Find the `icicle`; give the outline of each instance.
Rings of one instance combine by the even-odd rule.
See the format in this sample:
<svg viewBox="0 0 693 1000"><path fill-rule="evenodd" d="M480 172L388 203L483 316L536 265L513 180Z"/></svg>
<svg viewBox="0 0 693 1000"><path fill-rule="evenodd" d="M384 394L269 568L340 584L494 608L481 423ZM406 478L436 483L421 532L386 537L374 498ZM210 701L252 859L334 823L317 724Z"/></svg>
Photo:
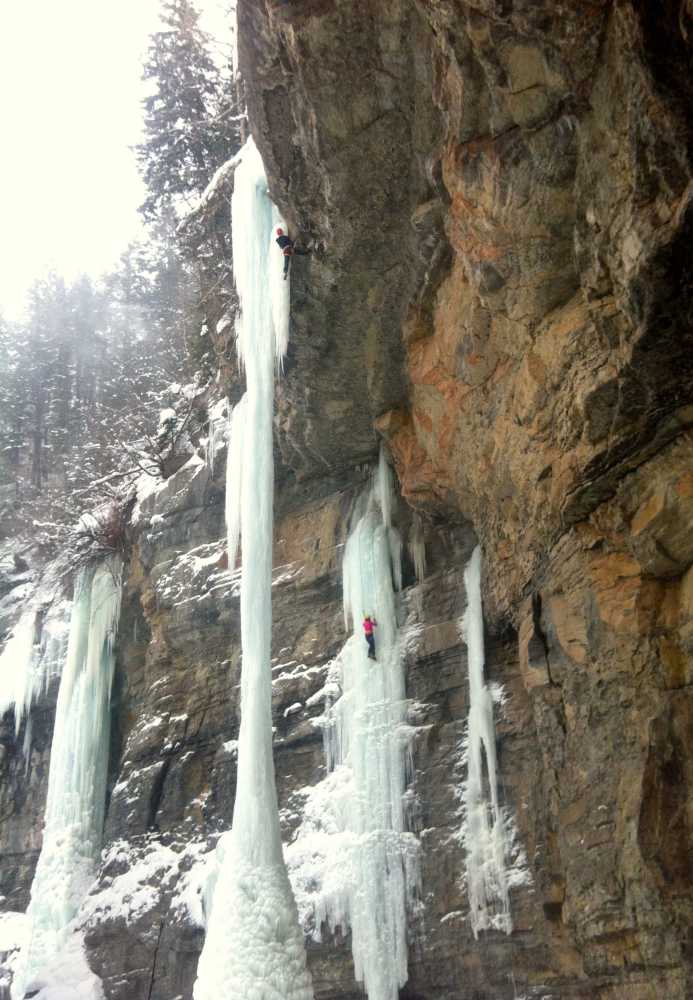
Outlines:
<svg viewBox="0 0 693 1000"><path fill-rule="evenodd" d="M225 513L227 532L228 566L231 571L235 571L239 546L241 527L241 494L243 459L243 441L245 430L245 415L246 393L232 411L229 422L225 503Z"/></svg>
<svg viewBox="0 0 693 1000"><path fill-rule="evenodd" d="M121 560L113 556L97 569L82 571L77 578L66 661L59 690L51 751L43 843L33 882L28 913L30 941L21 956L12 989L13 1000L21 1000L31 980L63 945L71 922L93 879L100 850L104 814L110 728L109 723L110 694L114 667L113 644L119 616L121 589Z"/></svg>
<svg viewBox="0 0 693 1000"><path fill-rule="evenodd" d="M408 549L414 565L415 574L416 578L419 583L424 580L426 573L426 553L423 522L419 513L414 513L412 520L412 525L408 543Z"/></svg>
<svg viewBox="0 0 693 1000"><path fill-rule="evenodd" d="M391 527L387 531L390 558L393 574L395 588L398 592L402 590L402 542L400 532Z"/></svg>
<svg viewBox="0 0 693 1000"><path fill-rule="evenodd" d="M237 325L239 356L246 369L247 389L242 411L242 451L241 516L243 555L241 587L242 679L237 788L231 837L218 860L219 866L205 942L200 958L194 992L195 1000L219 1000L228 996L256 1000L312 1000L313 993L295 904L283 859L272 753L271 686L271 582L273 526L273 412L275 359L284 346L288 319L277 320L278 309L288 309L288 291L282 277L282 256L272 242L274 213L260 156L251 138L245 146L236 173L232 202L234 271L241 309ZM237 536L237 500L229 500L229 535ZM235 442L230 462L238 461Z"/></svg>
<svg viewBox="0 0 693 1000"><path fill-rule="evenodd" d="M389 529L392 524L392 500L393 496L392 479L392 475L390 467L386 457L384 445L381 443L380 447L378 468L376 476L377 492L384 525Z"/></svg>
<svg viewBox="0 0 693 1000"><path fill-rule="evenodd" d="M472 930L476 938L481 930L495 928L510 933L512 926L510 910L508 871L508 847L506 843L505 820L498 799L497 763L492 695L484 680L484 646L481 592L481 551L477 546L464 573L468 605L463 620L463 632L467 647L470 702L464 759L467 767L466 780L462 790L464 822L462 836L466 851L467 885Z"/></svg>
<svg viewBox="0 0 693 1000"><path fill-rule="evenodd" d="M383 523L386 528L391 562L395 584L395 589L399 592L402 588L402 545L400 533L392 527L392 515L394 495L392 471L386 456L385 447L381 441L378 467L375 477L375 493L381 510Z"/></svg>

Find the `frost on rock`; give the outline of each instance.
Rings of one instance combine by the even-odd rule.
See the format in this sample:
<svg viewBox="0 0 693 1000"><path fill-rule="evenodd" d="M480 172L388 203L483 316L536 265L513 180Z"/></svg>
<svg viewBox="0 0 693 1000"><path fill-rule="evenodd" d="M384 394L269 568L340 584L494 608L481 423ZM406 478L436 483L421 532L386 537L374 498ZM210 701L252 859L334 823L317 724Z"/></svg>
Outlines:
<svg viewBox="0 0 693 1000"><path fill-rule="evenodd" d="M116 841L104 852L98 882L81 905L76 921L79 928L85 930L111 922L133 925L161 905L162 895L171 891L170 910L176 918L193 925L205 927L205 889L214 856L204 841L188 843L181 851L153 840L144 846L135 846L125 841Z"/></svg>
<svg viewBox="0 0 693 1000"><path fill-rule="evenodd" d="M21 953L12 993L13 1000L20 1000L32 978L54 959L69 937L69 926L93 879L100 850L104 813L110 728L109 711L114 662L113 645L119 616L121 589L121 560L112 556L97 568L81 571L76 582L67 654L59 691L51 751L43 842L33 882L27 916L29 926L27 947Z"/></svg>
<svg viewBox="0 0 693 1000"><path fill-rule="evenodd" d="M403 660L406 638L398 627L393 579L399 577L391 555L399 556L399 546L393 544L391 484L381 458L374 488L362 502L360 515L347 540L343 563L344 614L347 626L353 633L330 668L321 695L326 703L322 723L329 776L307 792L301 826L286 853L303 923L319 941L323 924L351 932L356 979L362 981L371 1000L395 1000L407 980L407 917L416 907L419 888L419 846L417 838L407 830L406 797L412 730L407 724ZM366 614L376 617L376 662L368 659L361 623Z"/></svg>
<svg viewBox="0 0 693 1000"><path fill-rule="evenodd" d="M288 326L288 291L282 278L282 258L274 244L273 226L280 220L267 195L267 181L259 154L251 138L239 156L232 201L234 269L241 310L237 325L239 356L246 370L247 389L242 406L242 426L232 426L229 461L234 477L227 500L230 567L235 563L238 528L242 529L241 624L242 653L241 706L236 797L232 833L217 848L217 870L210 917L194 990L195 1000L312 1000L313 994L295 903L283 859L272 753L271 679L271 601L273 521L273 428L274 370L285 349Z"/></svg>
<svg viewBox="0 0 693 1000"><path fill-rule="evenodd" d="M472 930L476 938L482 930L494 929L510 933L512 929L510 906L510 891L513 887L529 883L530 877L523 852L517 843L511 814L499 804L497 762L494 719L494 703L501 700L497 686L487 687L484 678L485 661L481 591L481 551L477 546L464 573L467 607L462 624L463 638L467 645L470 705L462 758L467 773L461 789L463 823L460 836L466 853L466 878Z"/></svg>
<svg viewBox="0 0 693 1000"><path fill-rule="evenodd" d="M237 587L237 580L223 567L224 559L224 549L223 542L215 542L201 545L187 551L175 554L173 558L161 568L157 567L151 577L160 608L180 607L190 604L202 604L208 600L223 600L228 594L230 589Z"/></svg>

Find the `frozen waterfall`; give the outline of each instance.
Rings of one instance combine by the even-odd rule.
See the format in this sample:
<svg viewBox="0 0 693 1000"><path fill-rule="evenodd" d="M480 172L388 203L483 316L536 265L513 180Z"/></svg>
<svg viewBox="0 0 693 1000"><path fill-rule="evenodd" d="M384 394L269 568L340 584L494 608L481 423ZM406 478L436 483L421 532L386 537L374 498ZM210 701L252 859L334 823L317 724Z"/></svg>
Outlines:
<svg viewBox="0 0 693 1000"><path fill-rule="evenodd" d="M232 203L234 272L241 310L237 326L239 353L246 370L247 392L233 415L228 457L227 500L229 563L232 569L241 528L243 545L241 588L242 675L237 787L231 836L218 854L219 869L194 991L195 1000L311 1000L313 994L296 907L283 858L272 752L271 683L271 587L273 524L273 427L274 371L285 351L288 331L288 281L282 280L282 257L274 243L274 227L281 222L267 194L267 182L260 156L251 138L243 149L236 172Z"/></svg>
<svg viewBox="0 0 693 1000"><path fill-rule="evenodd" d="M104 814L110 730L110 695L115 660L113 645L119 617L121 590L121 558L111 557L97 568L80 571L77 577L66 660L61 679L51 751L43 843L34 878L28 911L29 941L21 956L12 991L13 1000L21 1000L27 987L55 957L68 938L68 926L93 880L100 851Z"/></svg>
<svg viewBox="0 0 693 1000"><path fill-rule="evenodd" d="M493 928L509 934L512 929L509 892L511 881L524 882L523 869L513 864L514 843L509 818L499 804L493 693L484 681L484 629L481 594L481 549L476 547L464 573L467 602L462 631L467 647L469 686L469 710L463 757L466 768L466 778L462 788L463 818L462 838L466 853L467 886L472 930L476 938L480 931Z"/></svg>
<svg viewBox="0 0 693 1000"><path fill-rule="evenodd" d="M407 918L415 904L419 887L419 851L417 838L406 830L405 797L410 760L411 728L407 725L403 657L404 639L398 626L395 588L400 578L401 544L392 523L393 494L389 467L382 453L373 488L360 502L355 525L349 535L343 559L343 597L346 625L353 632L333 664L322 696L326 699L325 738L329 776L310 792L301 828L287 853L305 920L312 923L318 940L322 923L351 932L356 979L364 984L370 1000L395 1000L408 977ZM376 618L376 661L369 660L361 622L368 613Z"/></svg>

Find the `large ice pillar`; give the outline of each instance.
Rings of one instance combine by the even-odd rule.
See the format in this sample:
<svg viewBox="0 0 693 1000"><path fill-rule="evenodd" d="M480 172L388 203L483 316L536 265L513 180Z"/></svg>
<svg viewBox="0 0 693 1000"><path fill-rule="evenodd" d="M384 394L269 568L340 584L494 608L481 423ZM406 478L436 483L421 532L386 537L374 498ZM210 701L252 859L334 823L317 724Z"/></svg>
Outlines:
<svg viewBox="0 0 693 1000"><path fill-rule="evenodd" d="M273 227L280 221L267 193L267 183L261 159L251 138L246 145L236 172L232 206L234 271L241 309L238 324L239 353L246 370L247 392L235 414L229 450L229 488L234 494L228 498L230 563L234 559L240 520L243 548L241 587L242 677L237 787L231 836L220 853L218 874L194 991L195 1000L311 1000L313 994L297 912L283 858L272 752L271 683L271 585L273 524L273 426L274 370L285 349L288 326L288 282L282 281L282 257L274 244ZM238 480L240 484L240 511L238 505Z"/></svg>
<svg viewBox="0 0 693 1000"><path fill-rule="evenodd" d="M70 923L93 880L100 851L104 814L110 734L110 696L114 667L114 640L119 618L121 591L121 559L114 555L95 569L82 570L77 576L66 660L61 679L51 751L43 843L31 890L31 899L27 913L30 931L29 943L22 955L12 988L12 1000L22 1000L25 990L46 964L52 961L65 941Z"/></svg>

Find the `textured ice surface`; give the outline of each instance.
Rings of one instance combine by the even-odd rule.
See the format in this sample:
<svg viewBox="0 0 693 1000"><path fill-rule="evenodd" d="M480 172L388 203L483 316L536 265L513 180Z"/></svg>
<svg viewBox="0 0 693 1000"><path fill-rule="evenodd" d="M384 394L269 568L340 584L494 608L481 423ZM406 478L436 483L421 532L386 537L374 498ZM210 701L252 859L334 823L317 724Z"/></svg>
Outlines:
<svg viewBox="0 0 693 1000"><path fill-rule="evenodd" d="M69 936L68 927L93 879L100 850L103 824L110 729L109 709L114 663L113 644L118 622L121 591L121 561L113 556L97 568L81 571L76 582L67 654L58 697L51 752L43 842L31 890L31 898L27 914L29 927L27 947L21 953L12 993L13 1000L22 1000L25 985L56 956Z"/></svg>
<svg viewBox="0 0 693 1000"><path fill-rule="evenodd" d="M241 723L238 744L238 770L233 826L229 840L224 838L216 850L218 865L204 947L200 957L194 1000L312 1000L313 993L295 904L282 853L272 750L271 688L271 613L273 514L273 413L275 365L285 349L288 326L288 282L282 280L282 256L275 245L273 228L280 220L268 197L263 164L251 138L245 146L236 173L232 204L234 269L241 310L237 327L239 354L246 371L247 389L241 408L235 409L231 433L227 506L230 566L235 560L239 523L242 534L241 619L242 646Z"/></svg>
<svg viewBox="0 0 693 1000"><path fill-rule="evenodd" d="M398 628L393 580L398 574L392 564L393 551L399 560L399 546L393 543L391 482L381 459L375 483L347 540L343 563L344 612L347 628L353 632L330 669L322 694L326 704L324 719L325 745L329 774L318 786L307 790L301 827L286 853L302 919L319 940L322 924L351 930L356 979L362 981L371 1000L395 1000L407 979L407 915L415 903L419 886L419 846L415 835L406 831L405 796L412 729L407 725L403 662L405 638ZM367 613L376 618L376 661L368 660L361 622Z"/></svg>
<svg viewBox="0 0 693 1000"><path fill-rule="evenodd" d="M313 994L305 967L304 942L286 869L283 864L260 864L246 860L242 846L232 839L228 852L223 860L215 891L205 944L199 963L194 996L224 1000L281 1000L310 998Z"/></svg>

